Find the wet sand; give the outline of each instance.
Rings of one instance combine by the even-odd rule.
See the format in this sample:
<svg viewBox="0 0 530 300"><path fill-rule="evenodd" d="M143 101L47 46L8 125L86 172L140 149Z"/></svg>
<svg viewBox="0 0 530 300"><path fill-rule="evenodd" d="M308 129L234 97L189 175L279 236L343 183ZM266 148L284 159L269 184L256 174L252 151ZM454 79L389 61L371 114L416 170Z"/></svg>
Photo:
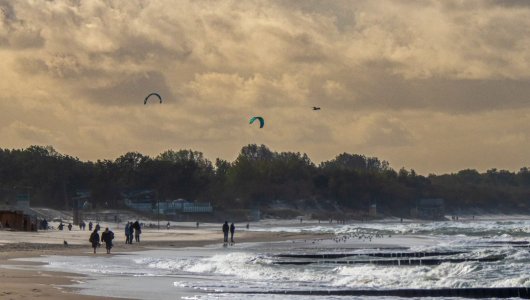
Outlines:
<svg viewBox="0 0 530 300"><path fill-rule="evenodd" d="M77 231L54 231L22 232L0 231L0 299L70 299L74 298L82 300L89 299L113 299L115 298L78 295L75 290L67 287L83 278L79 275L66 273L42 271L36 271L31 267L29 262L21 262L13 259L49 255L94 255L88 241L89 231ZM114 230L115 234L115 245L111 252L118 253L147 250L157 248L167 248L198 247L221 242L222 237L220 233L210 229L179 228L168 230L147 229L143 231L141 243L125 244L119 229ZM237 233L237 242L265 242L320 238L325 236L321 235L290 233L277 233L242 231ZM96 256L103 256L108 255L103 247L98 249ZM66 240L68 245L63 245Z"/></svg>

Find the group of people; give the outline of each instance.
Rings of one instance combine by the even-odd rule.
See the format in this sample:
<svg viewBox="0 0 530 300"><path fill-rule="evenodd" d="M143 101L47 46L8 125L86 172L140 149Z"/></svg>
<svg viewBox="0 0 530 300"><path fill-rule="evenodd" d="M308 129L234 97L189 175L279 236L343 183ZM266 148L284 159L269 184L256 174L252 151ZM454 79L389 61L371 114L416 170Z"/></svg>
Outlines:
<svg viewBox="0 0 530 300"><path fill-rule="evenodd" d="M100 226L97 224L94 230L91 234L89 240L92 246L95 255L97 248L101 246L100 242L104 242L108 254L110 254L111 249L113 246L114 233L107 227L103 233L99 235ZM134 222L128 222L125 227L126 244L133 244L133 236L134 234L135 241L139 243L140 242L141 226L138 220ZM235 243L234 239L235 227L235 223L228 224L228 221L225 221L222 227L224 238L224 243L226 244L230 242L231 244ZM90 221L89 227L91 230L92 224ZM229 238L229 233L230 235L230 241Z"/></svg>
<svg viewBox="0 0 530 300"><path fill-rule="evenodd" d="M133 235L136 242L140 243L141 226L137 219L134 223L132 222L128 222L125 227L124 231L126 238L126 244L132 244L133 242Z"/></svg>
<svg viewBox="0 0 530 300"><path fill-rule="evenodd" d="M102 245L100 244L104 241L107 254L110 254L111 250L113 246L114 232L110 231L108 227L99 235L100 225L97 223L90 236L89 241L91 244L95 255L96 249ZM125 227L126 244L133 244L133 235L136 242L140 243L141 225L138 221L132 222L128 222ZM91 230L93 225L91 221L89 224L89 229Z"/></svg>
<svg viewBox="0 0 530 300"><path fill-rule="evenodd" d="M41 230L55 229L54 228L49 226L49 222L45 219L39 220L38 227ZM63 231L66 226L70 232L71 231L73 227L72 223L68 223L68 225L66 225L61 221L57 228L59 230ZM81 221L78 226L79 226L79 230L85 230L86 228L86 223L83 221ZM93 225L91 221L89 224L89 230L92 231Z"/></svg>
<svg viewBox="0 0 530 300"><path fill-rule="evenodd" d="M227 221L226 220L222 227L222 229L224 236L224 242L225 244L228 243L228 235L230 232L230 243L234 243L234 239L235 227L234 223L231 223L229 226Z"/></svg>
<svg viewBox="0 0 530 300"><path fill-rule="evenodd" d="M113 246L112 241L114 238L114 232L110 231L108 227L104 229L106 230L101 234L101 240L98 232L100 228L98 224L91 234L89 240L89 241L92 245L93 250L95 255L96 253L96 249L101 245L100 241L105 243L105 247L108 255L109 254L110 254L111 249Z"/></svg>
<svg viewBox="0 0 530 300"><path fill-rule="evenodd" d="M58 229L62 231L63 230L65 225L61 222L58 226ZM71 231L73 226L72 225L70 222L67 227L68 227L69 231Z"/></svg>
<svg viewBox="0 0 530 300"><path fill-rule="evenodd" d="M79 224L79 229L81 230L85 230L86 228L86 223L83 221L82 220Z"/></svg>

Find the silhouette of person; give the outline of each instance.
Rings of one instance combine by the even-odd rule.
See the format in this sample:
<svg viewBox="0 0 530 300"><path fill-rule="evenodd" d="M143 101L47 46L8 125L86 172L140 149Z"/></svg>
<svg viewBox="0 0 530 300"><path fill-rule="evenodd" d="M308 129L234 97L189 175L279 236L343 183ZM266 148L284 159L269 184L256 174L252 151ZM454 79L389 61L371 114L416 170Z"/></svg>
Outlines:
<svg viewBox="0 0 530 300"><path fill-rule="evenodd" d="M110 251L113 245L112 246L112 241L114 238L114 233L108 229L108 226L103 233L101 235L101 241L104 242L105 242L106 246L107 254L110 254Z"/></svg>
<svg viewBox="0 0 530 300"><path fill-rule="evenodd" d="M124 230L124 233L126 237L126 244L129 244L129 237L130 223L128 223L130 222L126 223Z"/></svg>
<svg viewBox="0 0 530 300"><path fill-rule="evenodd" d="M222 229L224 236L224 243L227 243L228 242L228 238L229 226L227 221L225 221L224 225L223 223Z"/></svg>
<svg viewBox="0 0 530 300"><path fill-rule="evenodd" d="M136 220L133 224L135 240L136 242L140 242L141 226L138 220Z"/></svg>
<svg viewBox="0 0 530 300"><path fill-rule="evenodd" d="M134 232L133 223L131 222L129 222L129 233L128 231L129 239L129 244L132 244L133 242L133 238Z"/></svg>
<svg viewBox="0 0 530 300"><path fill-rule="evenodd" d="M234 243L234 238L233 240L235 230L235 226L234 223L231 223L230 227L231 243Z"/></svg>
<svg viewBox="0 0 530 300"><path fill-rule="evenodd" d="M92 245L93 250L94 252L92 253L96 254L96 248L100 245L99 241L100 237L97 229L94 229L90 236L89 241Z"/></svg>

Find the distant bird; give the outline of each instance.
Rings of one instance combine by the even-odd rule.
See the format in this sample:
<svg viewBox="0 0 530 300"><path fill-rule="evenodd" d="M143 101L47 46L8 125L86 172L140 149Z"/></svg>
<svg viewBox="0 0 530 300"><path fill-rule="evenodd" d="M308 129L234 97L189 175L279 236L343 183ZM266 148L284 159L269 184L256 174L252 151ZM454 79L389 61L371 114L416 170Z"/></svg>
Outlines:
<svg viewBox="0 0 530 300"><path fill-rule="evenodd" d="M68 242L65 240L63 240L63 245L66 247L68 247Z"/></svg>
<svg viewBox="0 0 530 300"><path fill-rule="evenodd" d="M322 110L320 109L322 108L313 106L312 108L314 111L318 110Z"/></svg>

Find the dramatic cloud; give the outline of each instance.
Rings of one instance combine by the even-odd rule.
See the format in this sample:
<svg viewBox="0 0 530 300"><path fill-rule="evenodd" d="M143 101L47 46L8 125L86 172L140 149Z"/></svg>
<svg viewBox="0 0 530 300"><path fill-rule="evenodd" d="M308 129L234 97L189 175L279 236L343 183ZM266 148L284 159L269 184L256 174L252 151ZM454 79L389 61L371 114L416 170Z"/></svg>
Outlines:
<svg viewBox="0 0 530 300"><path fill-rule="evenodd" d="M0 127L1 148L24 147L33 144L50 144L62 152L85 159L114 158L129 150L154 155L168 149L192 148L203 152L210 158L234 159L242 145L263 142L275 150L307 152L316 163L343 152L358 153L389 160L394 168L408 167L425 174L456 171L463 168L502 168L517 169L528 164L525 154L530 148L528 133L530 129L530 5L525 1L432 0L420 1L322 1L304 0L282 1L258 1L80 0L18 1L0 0ZM248 124L248 118L261 114L266 120L265 129L259 129ZM160 92L165 102L143 104L144 97L151 92ZM322 111L311 111L312 106L322 106Z"/></svg>

